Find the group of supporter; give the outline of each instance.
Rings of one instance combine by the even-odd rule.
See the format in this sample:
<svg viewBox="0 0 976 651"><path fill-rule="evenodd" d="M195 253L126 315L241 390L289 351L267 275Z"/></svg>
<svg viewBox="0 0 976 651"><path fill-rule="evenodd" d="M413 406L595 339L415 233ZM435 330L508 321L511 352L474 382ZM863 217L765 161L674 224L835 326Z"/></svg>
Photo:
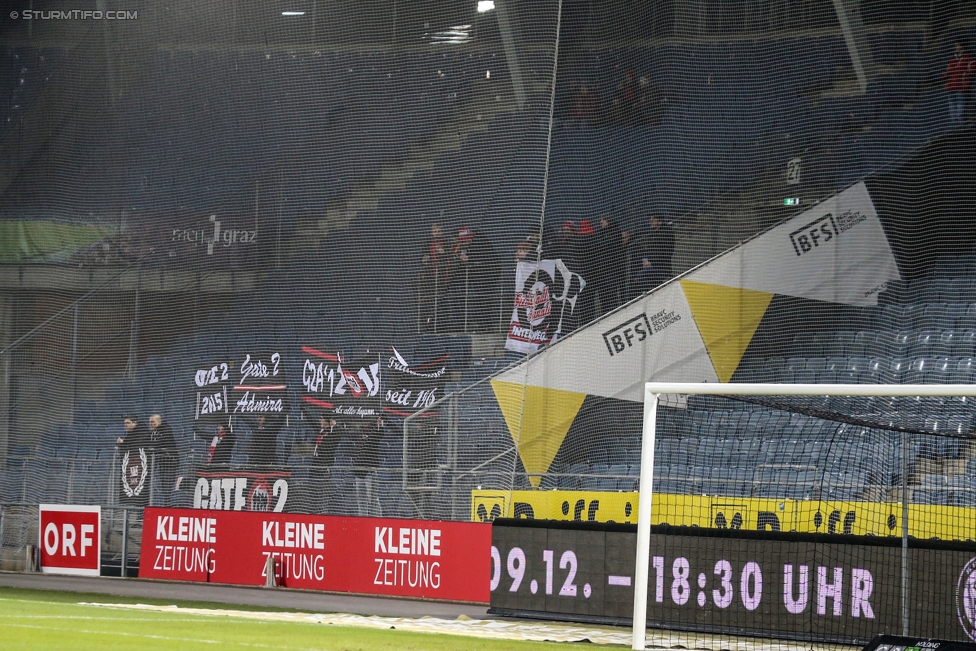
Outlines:
<svg viewBox="0 0 976 651"><path fill-rule="evenodd" d="M588 219L564 221L557 232L540 240L538 233L530 233L515 249L515 262L524 261L533 262L537 259L561 259L571 271L580 275L587 284L577 303L578 323L583 324L660 285L673 277L672 261L675 247L674 227L657 215L651 214L641 228L634 231L622 230L617 222L610 216L601 217L595 225Z"/></svg>
<svg viewBox="0 0 976 651"><path fill-rule="evenodd" d="M593 85L584 81L572 82L567 104L558 112L569 124L588 124L597 126L607 123L626 126L659 125L663 118L665 99L648 75L640 75L634 70L626 70L616 85L609 101L605 103Z"/></svg>
<svg viewBox="0 0 976 651"><path fill-rule="evenodd" d="M123 418L124 436L117 437L116 442L123 457L127 455L134 460L146 454L146 461L153 469L154 478L158 478L159 486L164 495L179 489L182 478L178 476L179 466L179 457L175 438L171 426L163 420L160 414L151 414L145 422L138 414L126 414ZM148 497L149 490L145 490L144 485L139 485L133 496L133 504L142 504ZM136 473L148 474L148 469L144 473L141 465L133 465ZM130 468L126 465L122 472L129 472Z"/></svg>
<svg viewBox="0 0 976 651"><path fill-rule="evenodd" d="M441 222L431 225L430 236L421 259L421 270L417 285L419 330L428 333L442 331L482 331L492 329L497 320L499 260L487 237L476 229L465 225L460 226L448 237Z"/></svg>
<svg viewBox="0 0 976 651"><path fill-rule="evenodd" d="M556 232L541 238L538 232L531 232L515 248L514 262L534 262L538 259L561 259L569 270L579 275L587 283L575 307L575 324L583 324L664 283L673 276L672 261L675 245L674 226L653 213L641 227L635 231L623 230L611 216L602 216L595 224L589 219L564 221ZM468 321L482 324L489 330L497 321L496 307L510 297L512 287L500 287L506 278L495 265L479 270L477 287L471 283L468 265L477 263L470 255L473 229L462 227L451 241L446 236L440 223L433 225L421 258L421 271L417 287L420 328L421 332L460 331L459 307L462 303Z"/></svg>
<svg viewBox="0 0 976 651"><path fill-rule="evenodd" d="M354 443L351 471L355 481L356 501L362 515L379 515L379 506L375 475L380 463L380 443L386 431L383 418L365 419L357 426L340 424L336 419L323 415L318 418L318 428L306 442L311 448L310 471L312 506L324 513L330 511L336 498L337 482L333 476L333 468L339 443L344 438L351 438ZM247 462L240 469L257 472L272 472L284 469L277 455L277 439L283 423L278 419L262 414L250 419L241 419L236 431L222 422L213 426L213 434L208 447L206 461L195 470L217 472L231 469L233 454L241 428L250 433L246 444ZM157 503L168 504L170 493L180 489L182 477L178 477L179 459L175 438L169 424L164 422L159 414L150 415L147 427L139 416L128 413L123 420L125 434L116 439L121 455L138 456L141 450L151 457L150 477L157 482ZM124 503L144 506L150 500L146 489ZM205 437L210 432L197 432Z"/></svg>

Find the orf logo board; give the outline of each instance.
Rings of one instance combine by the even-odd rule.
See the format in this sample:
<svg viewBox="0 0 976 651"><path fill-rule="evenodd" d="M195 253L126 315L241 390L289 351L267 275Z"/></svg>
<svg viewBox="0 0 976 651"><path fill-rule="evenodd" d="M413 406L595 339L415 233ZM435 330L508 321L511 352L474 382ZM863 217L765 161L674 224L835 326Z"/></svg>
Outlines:
<svg viewBox="0 0 976 651"><path fill-rule="evenodd" d="M52 573L99 576L100 572L100 506L55 505L43 504L39 506L39 543L41 572Z"/></svg>

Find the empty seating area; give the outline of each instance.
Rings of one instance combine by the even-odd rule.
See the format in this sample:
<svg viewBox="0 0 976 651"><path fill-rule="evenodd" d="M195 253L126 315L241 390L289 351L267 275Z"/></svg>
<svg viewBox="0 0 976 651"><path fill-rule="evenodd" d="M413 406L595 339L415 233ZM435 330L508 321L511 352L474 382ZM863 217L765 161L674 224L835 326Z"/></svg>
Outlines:
<svg viewBox="0 0 976 651"><path fill-rule="evenodd" d="M408 165L402 184L388 184L360 214L358 228L380 227L394 216L436 214L443 208L468 216L507 251L533 222L519 222L527 207L538 206L544 166L548 93L531 94L524 110L460 110L508 97L510 90L502 56L478 49L438 49L427 52L222 51L159 49L149 58L141 86L120 99L118 124L101 123L108 144L64 153L64 168L87 169L109 156L126 177L110 190L135 217L146 211L250 211L256 183L271 187L281 182L274 170L287 169L287 184L274 188L287 198L279 216L287 226L349 196L353 189L375 180L384 168L420 154L430 160ZM945 66L945 44L923 44L922 30L873 31L869 35L878 69L864 95L827 92L850 65L840 34L586 50L574 56L559 80L560 103L568 103L574 82L587 81L608 108L625 69L649 78L666 100L660 125L635 127L607 123L594 127L562 121L554 132L547 202L552 223L610 213L622 214L639 199L642 207L676 218L798 156L804 156L804 181L838 189L890 163L949 128L943 90L927 82ZM0 52L14 94L36 95L37 79L46 79L62 52L10 47ZM437 139L472 117L484 123L447 147ZM101 195L98 188L76 186L86 202ZM6 110L21 110L30 102L9 98ZM31 194L40 198L58 189L38 187ZM59 188L73 185L62 177Z"/></svg>
<svg viewBox="0 0 976 651"><path fill-rule="evenodd" d="M58 69L67 54L63 48L26 46L11 47L6 45L0 45L0 137L16 124L29 110L41 91Z"/></svg>
<svg viewBox="0 0 976 651"><path fill-rule="evenodd" d="M659 436L655 453L655 492L679 494L800 500L863 501L900 501L903 450L898 433L830 422L800 415L759 408L734 410L695 410L685 414L676 409L659 412ZM969 506L976 503L976 459L966 459L969 448L962 439L912 435L907 449L908 481L916 503ZM635 437L628 437L589 463L578 463L555 469L542 479L542 489L602 491L634 491L639 477L639 445Z"/></svg>
<svg viewBox="0 0 976 651"><path fill-rule="evenodd" d="M763 170L777 168L792 156L803 156L804 182L842 188L894 161L949 128L943 89L928 82L943 70L949 45L923 47L922 31L890 31L869 34L880 71L871 79L866 94L828 92L851 64L841 35L796 37L726 43L672 44L616 50L597 49L579 57L564 74L561 92L565 105L572 103L571 82L584 82L601 97L605 122L617 87L627 69L650 79L664 99L662 117L658 126L620 127L565 120L553 141L550 210L561 219L615 211L640 199L642 208L681 216L713 197L748 182Z"/></svg>

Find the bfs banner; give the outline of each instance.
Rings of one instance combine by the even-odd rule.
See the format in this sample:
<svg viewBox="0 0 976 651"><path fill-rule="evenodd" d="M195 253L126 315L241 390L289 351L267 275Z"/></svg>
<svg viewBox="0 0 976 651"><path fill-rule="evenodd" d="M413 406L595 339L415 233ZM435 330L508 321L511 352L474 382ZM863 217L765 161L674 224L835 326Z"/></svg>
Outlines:
<svg viewBox="0 0 976 651"><path fill-rule="evenodd" d="M577 298L587 284L580 275L569 270L562 260L542 260L538 264L521 261L517 264L516 275L515 297L510 326L505 349L522 353L535 352L540 347L555 341L564 331L564 325L574 313Z"/></svg>
<svg viewBox="0 0 976 651"><path fill-rule="evenodd" d="M280 586L295 588L487 603L489 596L491 528L490 524L369 518L355 518L291 514L147 508L144 513L144 527L140 561L140 578L148 578L264 586L267 558L274 557Z"/></svg>

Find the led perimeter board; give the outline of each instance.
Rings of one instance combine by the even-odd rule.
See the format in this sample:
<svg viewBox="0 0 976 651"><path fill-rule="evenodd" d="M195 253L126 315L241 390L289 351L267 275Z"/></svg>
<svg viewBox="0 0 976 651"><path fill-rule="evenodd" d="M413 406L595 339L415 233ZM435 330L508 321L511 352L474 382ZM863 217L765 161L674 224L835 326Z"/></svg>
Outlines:
<svg viewBox="0 0 976 651"><path fill-rule="evenodd" d="M901 538L691 528L662 526L652 527L650 572L647 601L648 626L697 631L866 644L879 633L901 633ZM493 523L490 612L503 615L620 624L630 623L633 615L636 533L635 525L515 519L499 519ZM909 550L910 633L961 641L976 640L976 543L911 540Z"/></svg>

